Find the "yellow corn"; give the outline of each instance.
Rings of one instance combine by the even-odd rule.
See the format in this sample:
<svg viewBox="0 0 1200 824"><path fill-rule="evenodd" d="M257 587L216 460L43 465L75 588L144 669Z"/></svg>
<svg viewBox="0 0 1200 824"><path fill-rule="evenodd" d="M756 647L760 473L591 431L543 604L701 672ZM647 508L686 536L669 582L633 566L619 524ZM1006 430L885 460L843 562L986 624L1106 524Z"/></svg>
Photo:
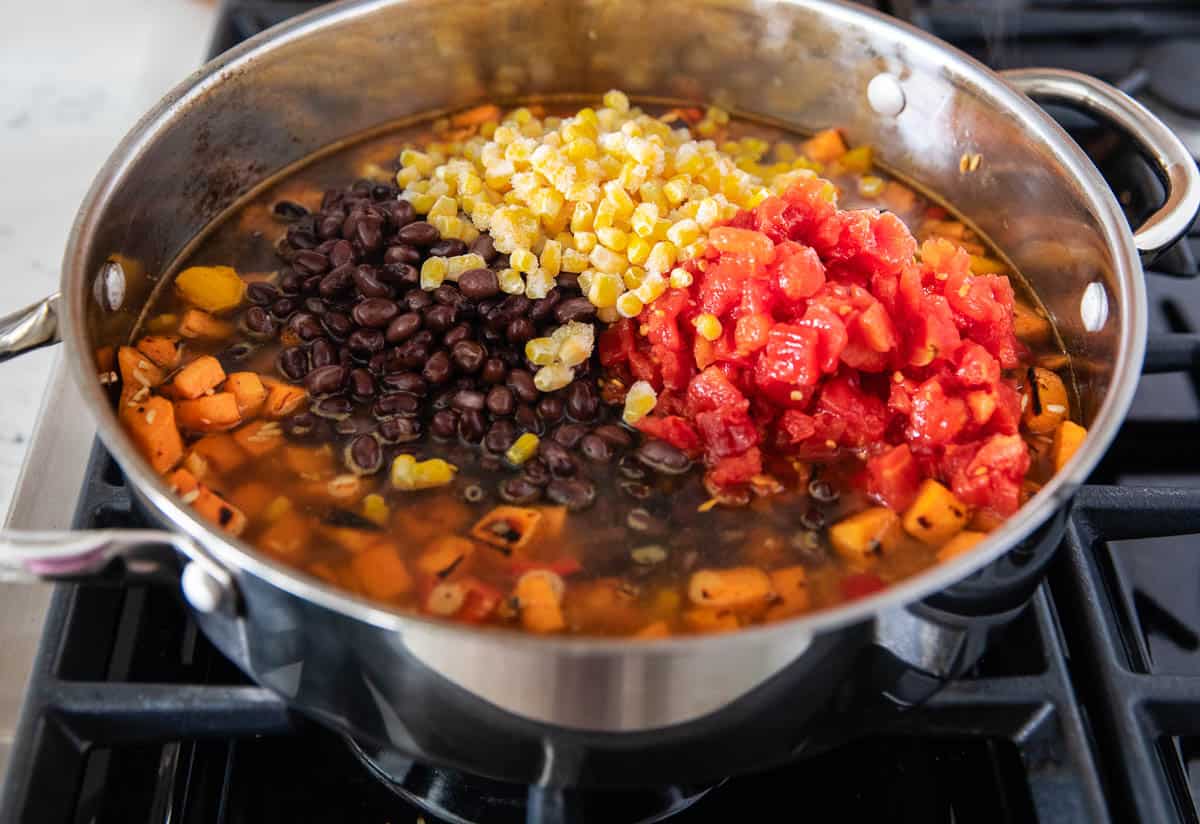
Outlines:
<svg viewBox="0 0 1200 824"><path fill-rule="evenodd" d="M561 363L553 363L538 370L534 377L535 387L542 392L552 392L565 387L571 382L574 376L571 368Z"/></svg>
<svg viewBox="0 0 1200 824"><path fill-rule="evenodd" d="M626 288L630 290L638 288L644 280L646 275L646 270L639 266L631 266L622 274L622 280Z"/></svg>
<svg viewBox="0 0 1200 824"><path fill-rule="evenodd" d="M575 233L575 249L582 253L589 253L597 246L597 235L593 232L585 231Z"/></svg>
<svg viewBox="0 0 1200 824"><path fill-rule="evenodd" d="M655 407L657 400L656 394L652 386L647 381L638 381L630 386L626 394L622 416L624 421L631 425L635 424Z"/></svg>
<svg viewBox="0 0 1200 824"><path fill-rule="evenodd" d="M537 267L538 261L537 257L527 248L521 248L513 251L510 255L510 265L519 272L526 274L530 273Z"/></svg>
<svg viewBox="0 0 1200 824"><path fill-rule="evenodd" d="M447 195L443 195L437 198L433 206L429 211L427 215L427 219L440 216L453 217L457 216L458 210L457 202L454 198Z"/></svg>
<svg viewBox="0 0 1200 824"><path fill-rule="evenodd" d="M666 291L667 285L666 279L659 273L649 272L643 280L642 284L636 290L637 295L644 305L651 303L659 297Z"/></svg>
<svg viewBox="0 0 1200 824"><path fill-rule="evenodd" d="M447 485L454 480L457 467L439 458L417 462L413 455L399 455L394 460L391 469L391 484L398 490L411 491Z"/></svg>
<svg viewBox="0 0 1200 824"><path fill-rule="evenodd" d="M440 257L429 257L422 265L420 272L420 285L422 289L427 291L435 289L442 284L446 277L448 267L446 258Z"/></svg>
<svg viewBox="0 0 1200 824"><path fill-rule="evenodd" d="M546 242L542 250L539 260L541 269L543 270L552 278L556 277L561 271L562 257L562 244L557 241L551 240Z"/></svg>
<svg viewBox="0 0 1200 824"><path fill-rule="evenodd" d="M539 443L539 437L532 433L523 433L504 454L506 459L511 465L520 466L536 455Z"/></svg>
<svg viewBox="0 0 1200 824"><path fill-rule="evenodd" d="M638 316L643 308L643 303L633 291L627 291L618 298L616 308L621 317L628 318L634 318Z"/></svg>
<svg viewBox="0 0 1200 824"><path fill-rule="evenodd" d="M646 263L652 250L651 242L645 238L635 234L629 238L626 250L626 256L630 263L637 265Z"/></svg>
<svg viewBox="0 0 1200 824"><path fill-rule="evenodd" d="M555 276L551 275L544 269L539 267L529 274L526 278L526 286L525 295L532 300L537 300L545 297L555 285Z"/></svg>
<svg viewBox="0 0 1200 824"><path fill-rule="evenodd" d="M507 268L498 273L498 279L501 290L507 294L523 294L525 290L524 280L519 272L511 268Z"/></svg>
<svg viewBox="0 0 1200 824"><path fill-rule="evenodd" d="M575 249L567 249L562 252L561 271L573 273L579 273L585 270L589 263L588 256L584 253Z"/></svg>
<svg viewBox="0 0 1200 824"><path fill-rule="evenodd" d="M372 493L365 497L362 504L362 511L364 517L380 526L386 526L390 517L390 509L385 499L380 494Z"/></svg>
<svg viewBox="0 0 1200 824"><path fill-rule="evenodd" d="M630 103L627 96L622 92L618 90L611 90L603 96L603 104L607 107L623 113L629 111Z"/></svg>
<svg viewBox="0 0 1200 824"><path fill-rule="evenodd" d="M456 281L462 273L473 269L486 267L486 263L480 255L472 253L455 256L446 259L447 270L445 276L446 280Z"/></svg>
<svg viewBox="0 0 1200 824"><path fill-rule="evenodd" d="M667 239L673 243L676 247L683 247L688 245L699 239L701 232L700 227L696 221L692 219L684 219L674 224L667 232Z"/></svg>
<svg viewBox="0 0 1200 824"><path fill-rule="evenodd" d="M681 267L677 267L671 270L669 281L670 288L682 289L692 286L693 278L690 272Z"/></svg>
<svg viewBox="0 0 1200 824"><path fill-rule="evenodd" d="M714 341L720 338L723 331L721 322L716 316L709 313L702 313L693 320L693 324L698 334L707 340Z"/></svg>
<svg viewBox="0 0 1200 824"><path fill-rule="evenodd" d="M596 246L591 252L589 259L592 265L603 273L616 274L625 270L627 264L626 256L613 251L603 246Z"/></svg>
<svg viewBox="0 0 1200 824"><path fill-rule="evenodd" d="M525 347L525 357L534 364L540 366L548 365L554 362L558 354L559 344L550 337L539 337L527 341Z"/></svg>
<svg viewBox="0 0 1200 824"><path fill-rule="evenodd" d="M645 261L645 266L648 271L657 272L661 274L670 271L676 262L677 254L675 245L669 241L661 241L654 245Z"/></svg>
<svg viewBox="0 0 1200 824"><path fill-rule="evenodd" d="M594 276L588 289L587 296L591 303L600 308L615 306L618 297L624 290L620 277L612 273L601 271Z"/></svg>

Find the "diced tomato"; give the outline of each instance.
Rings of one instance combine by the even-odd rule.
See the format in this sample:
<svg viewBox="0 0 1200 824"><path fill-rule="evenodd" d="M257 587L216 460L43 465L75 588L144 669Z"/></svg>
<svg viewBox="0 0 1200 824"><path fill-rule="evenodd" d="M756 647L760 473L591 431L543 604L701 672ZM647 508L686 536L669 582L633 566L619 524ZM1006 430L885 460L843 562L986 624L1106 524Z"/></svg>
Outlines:
<svg viewBox="0 0 1200 824"><path fill-rule="evenodd" d="M812 437L817 431L812 417L795 409L788 409L782 413L776 423L776 430L782 443L796 445Z"/></svg>
<svg viewBox="0 0 1200 824"><path fill-rule="evenodd" d="M636 428L640 431L650 436L664 441L686 452L693 453L699 450L702 445L699 435L689 422L680 416L672 415L648 415L637 421Z"/></svg>
<svg viewBox="0 0 1200 824"><path fill-rule="evenodd" d="M868 490L885 505L896 511L903 511L912 503L921 480L920 469L907 444L902 444L867 460Z"/></svg>
<svg viewBox="0 0 1200 824"><path fill-rule="evenodd" d="M598 342L599 358L601 365L606 367L628 361L630 354L636 350L636 333L633 319L621 319L608 327L600 336Z"/></svg>
<svg viewBox="0 0 1200 824"><path fill-rule="evenodd" d="M841 581L841 588L843 596L848 600L856 600L867 596L875 592L885 589L885 584L877 575L867 572L847 574Z"/></svg>
<svg viewBox="0 0 1200 824"><path fill-rule="evenodd" d="M721 408L745 411L749 408L749 402L742 393L731 381L724 370L717 367L709 367L693 378L689 385L687 395L688 404L693 414L702 411Z"/></svg>
<svg viewBox="0 0 1200 824"><path fill-rule="evenodd" d="M1010 515L1019 507L1021 484L1030 465L1028 448L1020 436L1015 435L995 435L977 447L973 445L948 453L944 462L952 489L957 497L970 506L986 508L1002 516Z"/></svg>
<svg viewBox="0 0 1200 824"><path fill-rule="evenodd" d="M730 255L752 266L764 266L773 262L775 257L775 246L771 239L761 232L725 226L712 228L708 235L708 242L710 246L725 255Z"/></svg>
<svg viewBox="0 0 1200 824"><path fill-rule="evenodd" d="M737 319L735 330L735 338L738 351L745 354L756 352L767 344L768 339L773 323L769 315L756 313L743 315Z"/></svg>
<svg viewBox="0 0 1200 824"><path fill-rule="evenodd" d="M717 408L698 413L695 417L695 423L704 445L706 456L715 459L725 458L742 453L758 443L758 435L755 426L746 411L732 408Z"/></svg>
<svg viewBox="0 0 1200 824"><path fill-rule="evenodd" d="M740 303L742 296L742 282L745 276L744 267L735 261L722 259L710 264L699 281L699 303L702 311L712 314L720 318L726 316L728 312Z"/></svg>
<svg viewBox="0 0 1200 824"><path fill-rule="evenodd" d="M757 360L754 373L756 385L776 402L784 406L792 406L806 402L811 395L805 388L815 386L821 374L818 358L820 336L814 328L794 325L777 324L771 329L766 347Z"/></svg>
<svg viewBox="0 0 1200 824"><path fill-rule="evenodd" d="M635 351L628 355L629 368L635 380L647 381L657 388L661 388L662 383L658 372L651 357L643 352Z"/></svg>
<svg viewBox="0 0 1200 824"><path fill-rule="evenodd" d="M957 357L957 368L955 374L965 387L994 387L1000 380L1000 366L996 359L985 349L978 344L968 341L961 348Z"/></svg>
<svg viewBox="0 0 1200 824"><path fill-rule="evenodd" d="M818 412L822 412L841 421L844 427L838 442L843 446L862 447L877 442L882 438L887 422L887 413L883 401L861 389L856 374L841 374L830 380L821 388L817 403Z"/></svg>
<svg viewBox="0 0 1200 824"><path fill-rule="evenodd" d="M785 241L776 248L776 259L772 271L777 288L790 300L797 301L810 297L818 292L825 283L825 267L814 249L791 241Z"/></svg>
<svg viewBox="0 0 1200 824"><path fill-rule="evenodd" d="M812 328L817 334L817 359L822 371L828 374L837 371L839 361L848 339L846 327L840 317L826 306L818 303L811 303L802 320L797 322L797 326Z"/></svg>
<svg viewBox="0 0 1200 824"><path fill-rule="evenodd" d="M709 470L706 476L709 482L718 487L727 487L748 483L753 477L762 473L762 456L758 447L753 447L740 454L719 459Z"/></svg>
<svg viewBox="0 0 1200 824"><path fill-rule="evenodd" d="M912 395L912 406L907 433L909 439L927 446L941 445L953 441L967 424L969 415L966 403L961 397L947 394L941 378L931 378L920 385Z"/></svg>

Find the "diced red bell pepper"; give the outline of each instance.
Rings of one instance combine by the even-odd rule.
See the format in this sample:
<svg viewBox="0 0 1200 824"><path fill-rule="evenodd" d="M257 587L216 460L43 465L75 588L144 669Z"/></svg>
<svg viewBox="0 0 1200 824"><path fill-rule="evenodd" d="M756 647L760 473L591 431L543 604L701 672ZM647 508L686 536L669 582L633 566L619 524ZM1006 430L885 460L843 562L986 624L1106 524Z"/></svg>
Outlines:
<svg viewBox="0 0 1200 824"><path fill-rule="evenodd" d="M707 368L692 379L689 385L687 395L688 406L692 413L714 409L734 409L745 410L749 408L749 402L743 394L731 381L723 369L713 366Z"/></svg>

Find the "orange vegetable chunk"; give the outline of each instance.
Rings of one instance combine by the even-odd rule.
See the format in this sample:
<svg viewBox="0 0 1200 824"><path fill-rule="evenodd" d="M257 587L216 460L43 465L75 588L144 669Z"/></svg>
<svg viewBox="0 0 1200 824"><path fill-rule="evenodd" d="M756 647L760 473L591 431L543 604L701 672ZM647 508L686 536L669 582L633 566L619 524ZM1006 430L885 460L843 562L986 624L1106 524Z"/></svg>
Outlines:
<svg viewBox="0 0 1200 824"><path fill-rule="evenodd" d="M247 460L247 455L230 435L221 433L208 435L202 438L192 446L191 452L200 456L207 464L209 468L221 474L231 472L241 466Z"/></svg>
<svg viewBox="0 0 1200 824"><path fill-rule="evenodd" d="M177 396L186 399L193 399L201 397L207 392L216 388L225 378L225 373L219 361L211 355L204 355L197 358L182 368L175 377L173 383Z"/></svg>
<svg viewBox="0 0 1200 824"><path fill-rule="evenodd" d="M189 309L184 314L180 321L178 333L185 338L205 340L223 340L231 336L234 331L234 326L227 322L219 320L208 313L198 309Z"/></svg>
<svg viewBox="0 0 1200 824"><path fill-rule="evenodd" d="M263 410L263 414L268 418L276 420L285 417L298 410L307 399L307 392L301 387L279 382L273 382L268 391Z"/></svg>
<svg viewBox="0 0 1200 824"><path fill-rule="evenodd" d="M232 392L237 400L239 411L243 419L250 419L258 416L267 400L267 390L257 374L252 372L236 372L229 375L225 381L224 390Z"/></svg>
<svg viewBox="0 0 1200 824"><path fill-rule="evenodd" d="M142 338L137 345L137 349L157 365L166 369L172 369L180 364L182 343L180 337L168 335L149 335Z"/></svg>
<svg viewBox="0 0 1200 824"><path fill-rule="evenodd" d="M164 398L153 396L133 406L122 406L121 417L134 443L156 472L163 473L175 466L183 456L183 442L175 420L175 412L170 402Z"/></svg>
<svg viewBox="0 0 1200 824"><path fill-rule="evenodd" d="M355 555L351 561L351 567L364 591L368 596L382 600L396 599L412 590L412 578L402 558L395 548L389 544L381 543L374 547Z"/></svg>
<svg viewBox="0 0 1200 824"><path fill-rule="evenodd" d="M175 405L175 412L180 428L196 432L217 432L231 429L242 422L233 393L218 393L213 395L199 397L195 399L178 401Z"/></svg>
<svg viewBox="0 0 1200 824"><path fill-rule="evenodd" d="M254 421L241 427L232 433L232 438L243 451L256 458L261 457L273 451L283 444L283 435L278 423L269 421Z"/></svg>

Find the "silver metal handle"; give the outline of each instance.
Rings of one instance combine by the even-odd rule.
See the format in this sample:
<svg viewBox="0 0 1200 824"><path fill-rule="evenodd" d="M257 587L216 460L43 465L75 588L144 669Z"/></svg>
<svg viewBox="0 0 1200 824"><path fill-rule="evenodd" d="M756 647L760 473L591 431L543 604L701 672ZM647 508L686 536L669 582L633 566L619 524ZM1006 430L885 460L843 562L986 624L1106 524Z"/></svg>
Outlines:
<svg viewBox="0 0 1200 824"><path fill-rule="evenodd" d="M0 319L0 361L6 360L33 349L59 342L60 338L58 317L60 294L56 293L44 299Z"/></svg>
<svg viewBox="0 0 1200 824"><path fill-rule="evenodd" d="M1135 244L1146 263L1169 247L1188 230L1200 209L1200 171L1185 145L1166 125L1142 105L1111 85L1085 74L1060 69L1031 68L1002 71L1001 75L1012 86L1032 99L1054 101L1073 105L1112 122L1130 134L1150 156L1158 168L1167 190L1166 203L1133 232Z"/></svg>

